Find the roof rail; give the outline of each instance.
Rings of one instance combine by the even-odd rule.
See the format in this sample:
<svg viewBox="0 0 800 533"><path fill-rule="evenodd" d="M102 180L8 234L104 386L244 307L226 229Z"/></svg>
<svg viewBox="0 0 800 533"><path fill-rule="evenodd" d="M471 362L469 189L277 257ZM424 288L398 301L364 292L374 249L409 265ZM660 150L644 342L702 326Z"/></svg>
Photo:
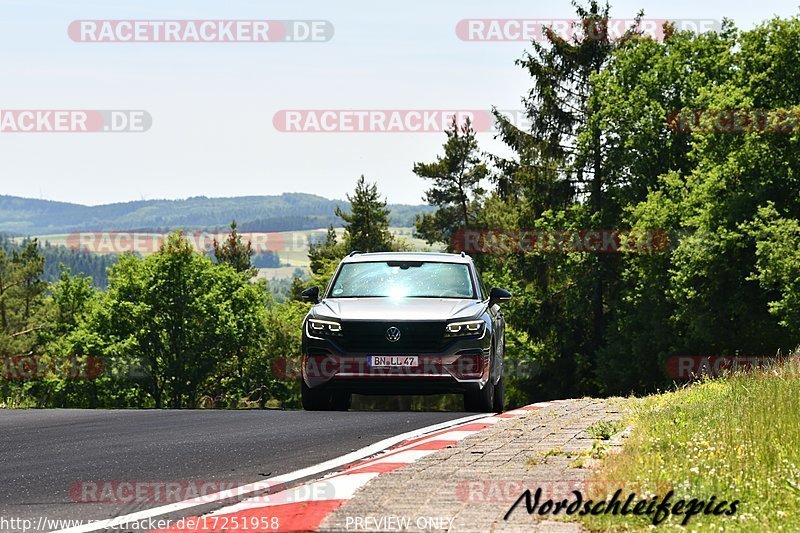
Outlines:
<svg viewBox="0 0 800 533"><path fill-rule="evenodd" d="M356 250L352 250L348 255L348 257L351 257L357 254L359 254L363 252Z"/></svg>

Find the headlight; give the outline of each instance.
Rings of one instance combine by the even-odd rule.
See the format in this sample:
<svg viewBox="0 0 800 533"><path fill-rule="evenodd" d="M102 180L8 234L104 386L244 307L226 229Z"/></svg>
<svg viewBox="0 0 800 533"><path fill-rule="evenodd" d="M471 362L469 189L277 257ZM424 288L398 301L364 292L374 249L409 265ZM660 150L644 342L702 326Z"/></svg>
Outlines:
<svg viewBox="0 0 800 533"><path fill-rule="evenodd" d="M445 337L469 336L476 335L480 335L484 332L485 322L482 320L472 320L474 321L457 322L451 323L446 326L445 333Z"/></svg>
<svg viewBox="0 0 800 533"><path fill-rule="evenodd" d="M309 333L313 335L330 336L343 336L341 323L333 321L316 319L308 319L308 327Z"/></svg>

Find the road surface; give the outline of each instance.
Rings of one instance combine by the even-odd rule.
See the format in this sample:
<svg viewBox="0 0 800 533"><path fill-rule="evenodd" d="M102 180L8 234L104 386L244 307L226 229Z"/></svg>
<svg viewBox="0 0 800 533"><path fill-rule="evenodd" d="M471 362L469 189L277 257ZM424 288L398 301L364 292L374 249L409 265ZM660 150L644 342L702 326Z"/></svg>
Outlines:
<svg viewBox="0 0 800 533"><path fill-rule="evenodd" d="M34 518L105 519L173 502L168 497L156 502L119 501L132 498L129 488L119 491L123 483L129 482L138 488L152 483L149 495L160 482L180 483L181 491L208 481L238 485L280 475L334 458L395 435L465 416L465 413L421 412L350 412L165 410L0 410L0 517ZM102 493L103 488L112 487L116 494ZM214 508L213 504L199 509L204 512ZM197 514L198 508L193 508L189 514ZM100 492L91 492L96 485ZM93 497L104 501L97 504Z"/></svg>

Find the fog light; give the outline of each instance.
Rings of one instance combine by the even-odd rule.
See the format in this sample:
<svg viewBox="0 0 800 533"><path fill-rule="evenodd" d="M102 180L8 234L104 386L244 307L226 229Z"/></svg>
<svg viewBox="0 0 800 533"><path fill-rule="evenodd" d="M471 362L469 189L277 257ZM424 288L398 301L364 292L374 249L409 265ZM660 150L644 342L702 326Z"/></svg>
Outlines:
<svg viewBox="0 0 800 533"><path fill-rule="evenodd" d="M452 362L445 365L446 370L457 379L477 379L482 376L484 367L484 358L482 354L476 353L471 354L465 354L461 355Z"/></svg>

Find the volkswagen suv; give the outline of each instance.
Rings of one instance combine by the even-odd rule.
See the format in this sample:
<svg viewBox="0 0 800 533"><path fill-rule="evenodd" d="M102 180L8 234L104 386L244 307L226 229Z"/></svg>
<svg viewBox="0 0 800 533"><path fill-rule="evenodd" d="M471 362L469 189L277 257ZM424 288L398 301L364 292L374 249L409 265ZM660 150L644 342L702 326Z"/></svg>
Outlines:
<svg viewBox="0 0 800 533"><path fill-rule="evenodd" d="M302 298L314 304L303 321L301 386L303 408L307 410L347 410L353 393L383 395L456 393L463 394L465 411L501 412L504 399L503 361L505 322L499 304L509 300L512 294L498 287L487 291L470 257L464 254L416 253L411 252L361 253L354 252L340 262L322 298L318 287L312 287L302 292Z"/></svg>

